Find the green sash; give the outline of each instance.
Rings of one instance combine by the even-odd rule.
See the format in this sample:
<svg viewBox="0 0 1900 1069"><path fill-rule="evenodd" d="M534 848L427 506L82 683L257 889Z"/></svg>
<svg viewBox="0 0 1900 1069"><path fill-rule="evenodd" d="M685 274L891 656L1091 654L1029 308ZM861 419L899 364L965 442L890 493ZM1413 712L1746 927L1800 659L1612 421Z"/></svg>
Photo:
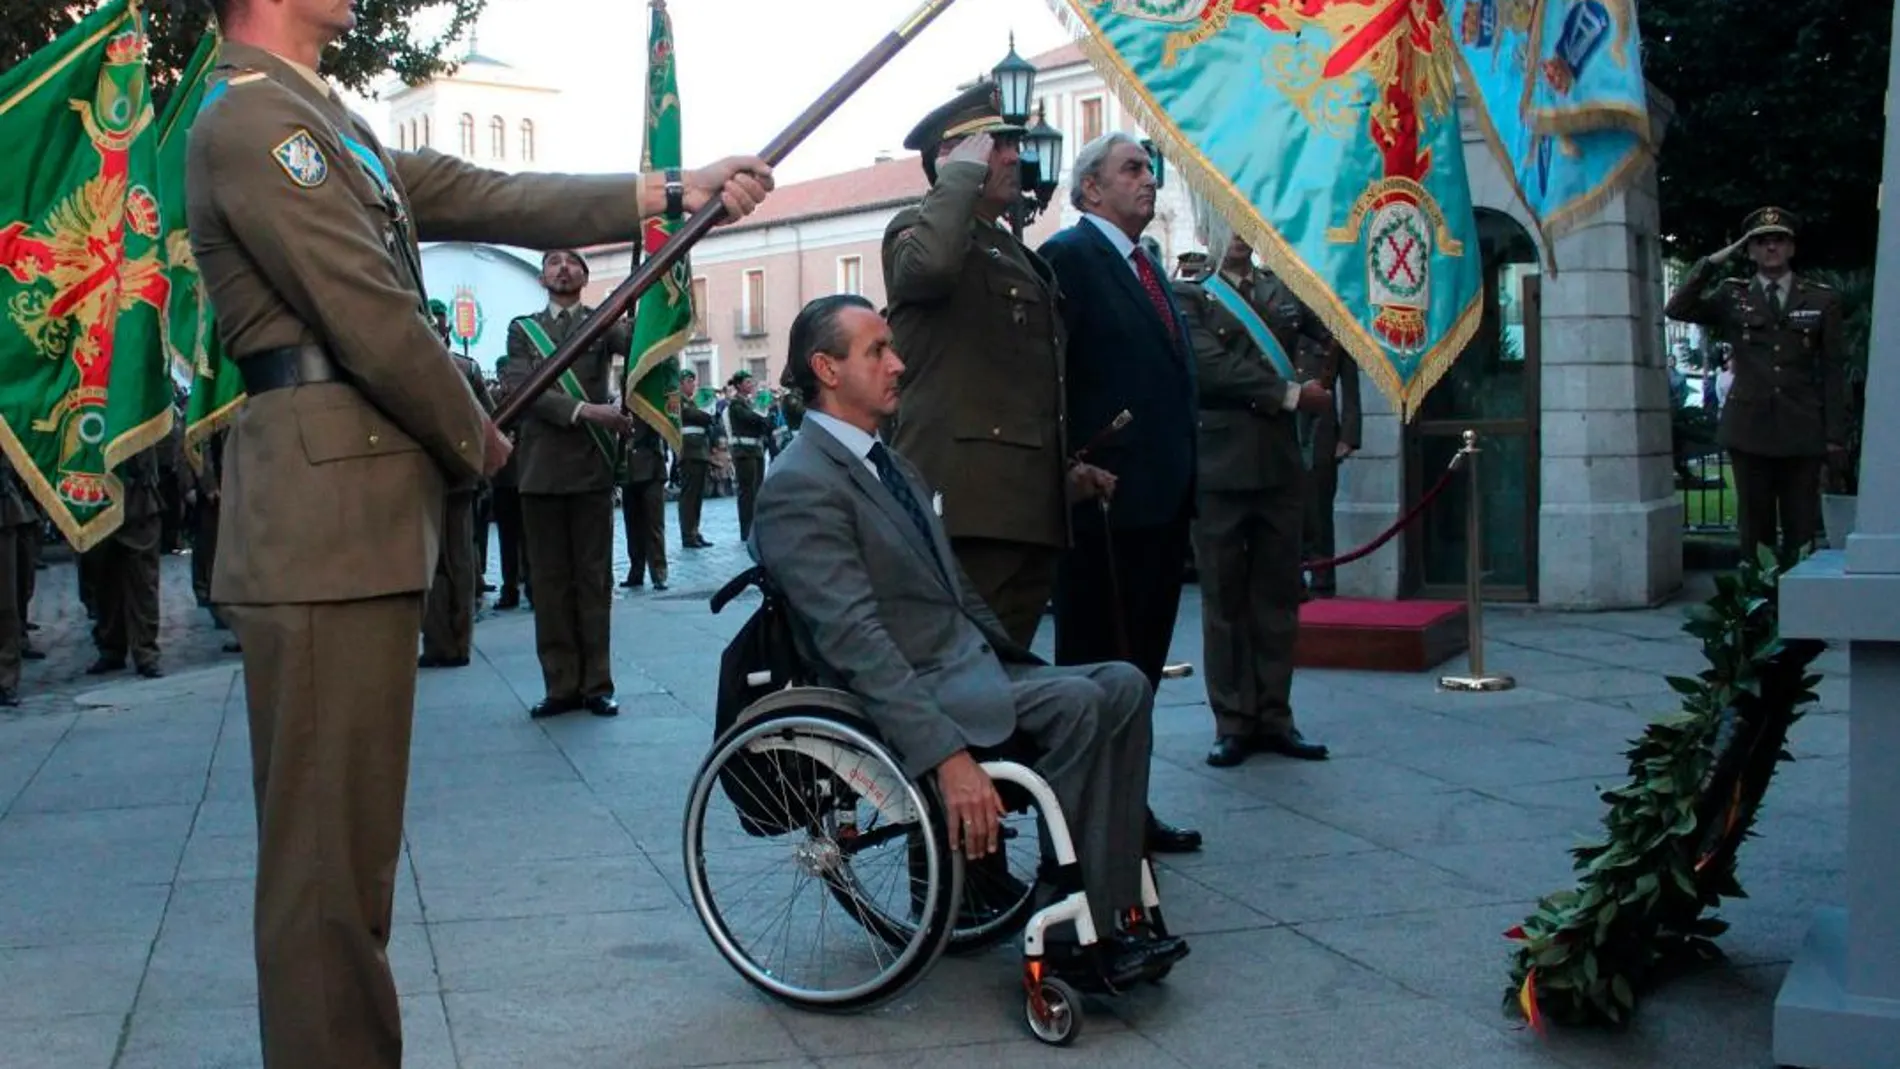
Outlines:
<svg viewBox="0 0 1900 1069"><path fill-rule="evenodd" d="M1298 380L1292 363L1284 349L1253 306L1217 273L1204 281L1204 286L1242 325L1281 377L1290 383Z"/></svg>
<svg viewBox="0 0 1900 1069"><path fill-rule="evenodd" d="M557 347L538 321L530 317L524 316L517 320L522 326L526 335L544 359L551 357ZM618 451L615 443L603 429L591 423L583 423L584 427L598 448L611 470L618 470ZM572 398L581 403L591 403L578 379L570 368L564 371L557 381L562 389Z"/></svg>

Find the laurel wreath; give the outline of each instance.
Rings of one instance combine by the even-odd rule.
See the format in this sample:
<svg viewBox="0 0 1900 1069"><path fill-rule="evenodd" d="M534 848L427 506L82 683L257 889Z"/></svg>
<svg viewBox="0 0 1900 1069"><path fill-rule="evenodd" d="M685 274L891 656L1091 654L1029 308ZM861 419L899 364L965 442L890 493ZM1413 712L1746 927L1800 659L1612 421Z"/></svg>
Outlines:
<svg viewBox="0 0 1900 1069"><path fill-rule="evenodd" d="M1776 604L1778 567L1765 549L1761 558L1718 578L1716 595L1690 610L1684 631L1701 640L1709 666L1694 678L1670 677L1669 684L1684 697L1682 711L1651 724L1628 751L1630 782L1605 794L1604 839L1573 848L1578 887L1544 897L1522 924L1504 934L1516 944L1504 1011L1540 1028L1545 1016L1566 1024L1625 1023L1636 1008L1637 995L1674 968L1723 957L1713 939L1727 929L1727 922L1706 914L1725 897L1743 897L1732 852L1709 854L1711 836L1734 832L1750 837L1755 814L1725 799L1706 798L1719 734L1726 723L1766 724L1777 740L1816 696L1806 669L1821 645L1805 642L1793 649L1778 636ZM1781 749L1775 761L1792 759Z"/></svg>

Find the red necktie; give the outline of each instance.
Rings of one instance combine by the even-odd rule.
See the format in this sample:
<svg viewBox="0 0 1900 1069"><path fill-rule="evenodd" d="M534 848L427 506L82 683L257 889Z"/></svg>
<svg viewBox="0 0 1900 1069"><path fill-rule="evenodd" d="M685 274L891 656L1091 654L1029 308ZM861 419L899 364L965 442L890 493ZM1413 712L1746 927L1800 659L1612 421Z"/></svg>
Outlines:
<svg viewBox="0 0 1900 1069"><path fill-rule="evenodd" d="M1130 256L1134 261L1143 288L1147 293L1168 332L1171 339L1177 341L1175 322L1171 308L1161 287L1160 280L1148 258L1138 247Z"/></svg>

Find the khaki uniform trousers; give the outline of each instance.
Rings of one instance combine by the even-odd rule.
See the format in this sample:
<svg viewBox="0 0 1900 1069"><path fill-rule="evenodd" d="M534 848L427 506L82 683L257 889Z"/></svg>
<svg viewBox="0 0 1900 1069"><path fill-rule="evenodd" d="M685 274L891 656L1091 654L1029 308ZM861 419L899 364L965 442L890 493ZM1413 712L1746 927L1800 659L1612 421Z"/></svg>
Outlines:
<svg viewBox="0 0 1900 1069"><path fill-rule="evenodd" d="M427 597L422 630L424 656L436 660L466 660L471 654L473 623L480 579L475 563L475 495L471 491L447 494L440 553L432 587Z"/></svg>
<svg viewBox="0 0 1900 1069"><path fill-rule="evenodd" d="M221 606L243 647L258 833L255 935L264 1064L273 1069L393 1069L401 1064L401 1023L396 988L387 955L404 813L417 667L413 644L422 618L422 596L409 594L359 601L309 604Z"/></svg>
<svg viewBox="0 0 1900 1069"><path fill-rule="evenodd" d="M531 574L530 585L536 629L537 649L543 672L547 698L558 701L609 695L614 691L610 660L610 636L613 577L613 497L611 489L564 495L521 494L522 512Z"/></svg>
<svg viewBox="0 0 1900 1069"><path fill-rule="evenodd" d="M1053 547L987 538L958 538L951 541L953 555L978 593L999 619L1011 640L1025 649L1030 648L1054 590L1061 552Z"/></svg>
<svg viewBox="0 0 1900 1069"><path fill-rule="evenodd" d="M711 464L709 460L695 459L682 459L680 463L681 483L678 505L679 526L683 542L689 545L701 540L700 525L703 502L710 476Z"/></svg>
<svg viewBox="0 0 1900 1069"><path fill-rule="evenodd" d="M126 520L112 536L82 557L80 567L88 572L97 611L92 636L101 659L124 662L128 654L138 667L157 666L160 657L158 649L161 515L155 514Z"/></svg>
<svg viewBox="0 0 1900 1069"><path fill-rule="evenodd" d="M1286 732L1294 727L1290 698L1302 587L1300 560L1304 490L1300 480L1278 488L1236 492L1203 492L1193 542L1203 599L1202 618L1207 693L1219 734L1248 736Z"/></svg>
<svg viewBox="0 0 1900 1069"><path fill-rule="evenodd" d="M734 451L732 461L741 541L748 540L751 532L755 501L764 477L765 458L762 452L742 452Z"/></svg>
<svg viewBox="0 0 1900 1069"><path fill-rule="evenodd" d="M639 584L650 571L654 583L663 584L667 581L668 569L664 528L665 482L663 477L622 485L622 517L629 563L627 580Z"/></svg>

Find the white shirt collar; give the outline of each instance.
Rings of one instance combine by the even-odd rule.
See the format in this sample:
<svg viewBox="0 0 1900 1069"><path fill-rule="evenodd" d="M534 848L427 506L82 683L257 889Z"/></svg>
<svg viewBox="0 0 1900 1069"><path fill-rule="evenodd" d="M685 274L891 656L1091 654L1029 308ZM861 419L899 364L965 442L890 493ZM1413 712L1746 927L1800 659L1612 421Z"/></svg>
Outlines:
<svg viewBox="0 0 1900 1069"><path fill-rule="evenodd" d="M1091 223L1106 236L1130 270L1140 274L1132 260L1132 257L1137 248L1136 244L1118 227L1104 219L1091 213L1084 212L1082 218Z"/></svg>
<svg viewBox="0 0 1900 1069"><path fill-rule="evenodd" d="M851 424L813 408L807 408L806 418L814 421L843 445L876 476L876 467L869 459L868 454L880 439Z"/></svg>
<svg viewBox="0 0 1900 1069"><path fill-rule="evenodd" d="M1794 275L1791 271L1776 279L1771 279L1764 275L1757 273L1756 280L1758 285L1764 294L1774 294L1774 287L1780 287L1780 296L1784 301L1792 295Z"/></svg>

